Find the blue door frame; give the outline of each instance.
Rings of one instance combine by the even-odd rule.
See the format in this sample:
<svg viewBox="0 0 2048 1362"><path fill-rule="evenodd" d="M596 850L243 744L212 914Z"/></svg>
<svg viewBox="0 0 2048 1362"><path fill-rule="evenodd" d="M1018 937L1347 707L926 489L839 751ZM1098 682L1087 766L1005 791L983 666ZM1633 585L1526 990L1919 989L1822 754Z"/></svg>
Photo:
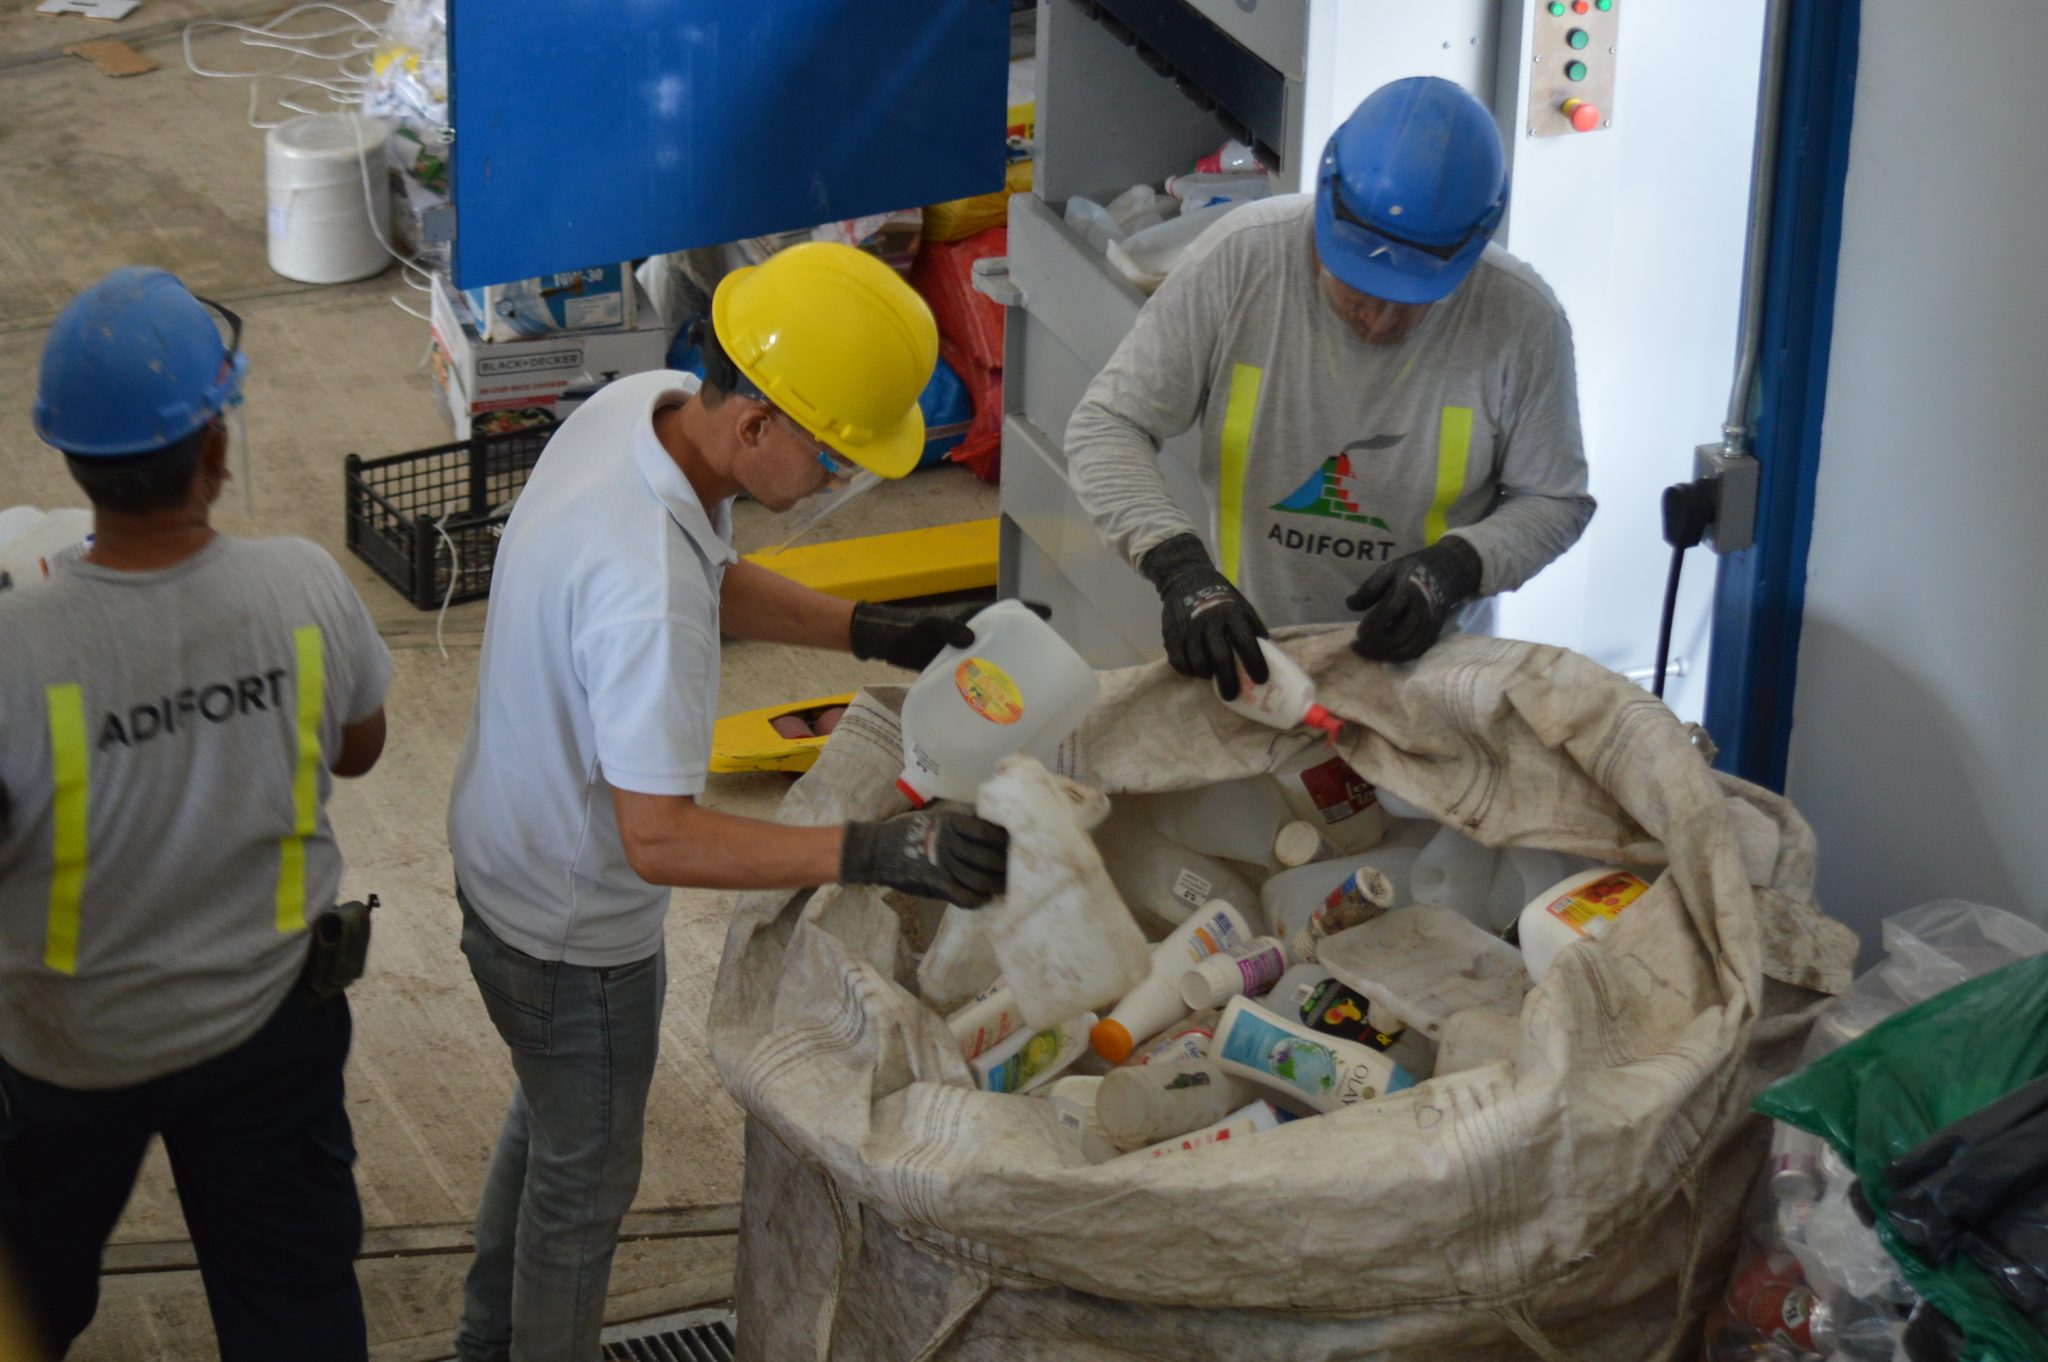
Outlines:
<svg viewBox="0 0 2048 1362"><path fill-rule="evenodd" d="M1717 767L1775 790L1784 790L1825 400L1860 27L1860 0L1780 0L1795 5L1790 19L1758 386L1751 408L1754 451L1762 465L1755 544L1719 561L1706 706L1706 725L1721 746Z"/></svg>

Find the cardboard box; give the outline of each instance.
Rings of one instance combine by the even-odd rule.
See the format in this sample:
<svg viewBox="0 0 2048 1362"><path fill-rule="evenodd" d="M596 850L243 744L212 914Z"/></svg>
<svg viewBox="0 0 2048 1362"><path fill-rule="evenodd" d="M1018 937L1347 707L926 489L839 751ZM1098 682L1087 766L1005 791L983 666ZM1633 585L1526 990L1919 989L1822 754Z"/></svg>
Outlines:
<svg viewBox="0 0 2048 1362"><path fill-rule="evenodd" d="M476 430L490 431L535 425L549 416L562 419L611 379L664 367L670 339L667 326L644 296L636 298L635 308L640 324L633 329L553 335L537 339L494 343L483 341L446 274L435 274L431 305L433 371L456 438L466 439Z"/></svg>
<svg viewBox="0 0 2048 1362"><path fill-rule="evenodd" d="M630 264L612 264L465 290L470 312L483 338L494 343L538 338L568 332L635 329L637 322L637 290Z"/></svg>

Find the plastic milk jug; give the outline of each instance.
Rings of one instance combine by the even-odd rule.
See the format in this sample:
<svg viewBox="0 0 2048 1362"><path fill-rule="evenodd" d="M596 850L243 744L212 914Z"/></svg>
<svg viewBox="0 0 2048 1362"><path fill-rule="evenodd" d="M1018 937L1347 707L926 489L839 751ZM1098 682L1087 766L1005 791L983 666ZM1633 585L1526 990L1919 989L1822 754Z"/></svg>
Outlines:
<svg viewBox="0 0 2048 1362"><path fill-rule="evenodd" d="M1158 833L1180 847L1270 870L1281 867L1275 844L1282 828L1297 820L1274 782L1262 775L1149 796L1146 801Z"/></svg>
<svg viewBox="0 0 2048 1362"><path fill-rule="evenodd" d="M969 622L976 640L969 649L943 649L912 686L902 709L905 765L897 786L918 806L940 797L971 803L1003 757L1024 751L1046 757L1079 725L1099 697L1098 676L1044 620L1017 600L1002 600L976 614Z"/></svg>
<svg viewBox="0 0 2048 1362"><path fill-rule="evenodd" d="M1314 742L1280 764L1273 777L1297 818L1316 827L1339 854L1352 854L1374 848L1386 836L1391 819L1381 804L1376 787L1326 746Z"/></svg>
<svg viewBox="0 0 2048 1362"><path fill-rule="evenodd" d="M1106 868L1123 899L1134 911L1170 930L1215 897L1237 905L1255 902L1259 894L1240 873L1214 857L1180 847L1158 833L1140 797L1121 795L1113 796L1111 814L1095 835Z"/></svg>
<svg viewBox="0 0 2048 1362"><path fill-rule="evenodd" d="M1650 890L1647 881L1623 867L1602 867L1567 878L1535 898L1525 907L1519 920L1519 940L1530 979L1540 982L1549 971L1559 951L1581 939L1597 939L1611 928L1614 918Z"/></svg>

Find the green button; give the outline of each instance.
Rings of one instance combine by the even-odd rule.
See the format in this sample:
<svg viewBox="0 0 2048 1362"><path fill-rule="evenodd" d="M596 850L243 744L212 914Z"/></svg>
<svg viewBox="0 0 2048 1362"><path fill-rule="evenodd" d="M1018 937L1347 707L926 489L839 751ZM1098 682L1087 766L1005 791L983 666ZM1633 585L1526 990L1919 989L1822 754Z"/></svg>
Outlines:
<svg viewBox="0 0 2048 1362"><path fill-rule="evenodd" d="M1588 33L1582 29L1572 29L1568 35L1568 45L1575 50L1583 50L1589 45L1590 39Z"/></svg>
<svg viewBox="0 0 2048 1362"><path fill-rule="evenodd" d="M1547 8L1552 17L1563 17L1566 12L1566 6L1563 0L1552 0Z"/></svg>
<svg viewBox="0 0 2048 1362"><path fill-rule="evenodd" d="M1585 63L1580 61L1572 61L1565 66L1565 73L1568 79L1575 82L1584 80L1589 72Z"/></svg>
<svg viewBox="0 0 2048 1362"><path fill-rule="evenodd" d="M1595 0L1595 8L1603 12L1607 12L1612 10L1614 6L1614 0Z"/></svg>

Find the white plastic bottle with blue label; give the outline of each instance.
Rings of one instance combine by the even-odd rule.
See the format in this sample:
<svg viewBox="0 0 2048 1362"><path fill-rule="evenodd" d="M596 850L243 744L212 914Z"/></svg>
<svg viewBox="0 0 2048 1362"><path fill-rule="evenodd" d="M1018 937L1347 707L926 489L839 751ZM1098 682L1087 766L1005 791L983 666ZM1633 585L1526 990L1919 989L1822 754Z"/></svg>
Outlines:
<svg viewBox="0 0 2048 1362"><path fill-rule="evenodd" d="M1017 600L1002 600L977 613L969 622L976 641L969 647L943 649L913 684L903 703L902 720L905 766L897 785L916 805L942 798L971 803L1003 757L1026 752L1048 760L1091 710L1100 694L1097 675L1045 620Z"/></svg>
<svg viewBox="0 0 2048 1362"><path fill-rule="evenodd" d="M1225 1070L1256 1083L1280 1105L1326 1112L1413 1086L1413 1076L1382 1052L1317 1031L1297 1019L1283 1017L1238 996L1225 1008L1210 1057Z"/></svg>

